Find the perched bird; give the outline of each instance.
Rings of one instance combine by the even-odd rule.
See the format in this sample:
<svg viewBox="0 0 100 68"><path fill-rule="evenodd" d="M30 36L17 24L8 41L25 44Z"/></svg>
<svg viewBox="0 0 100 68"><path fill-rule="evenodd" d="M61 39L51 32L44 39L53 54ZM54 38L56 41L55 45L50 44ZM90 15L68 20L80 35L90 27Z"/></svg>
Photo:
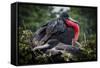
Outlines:
<svg viewBox="0 0 100 68"><path fill-rule="evenodd" d="M38 49L46 51L50 50L48 51L55 51L52 53L57 52L62 52L62 50L65 50L73 53L78 51L78 50L77 48L73 48L73 47L77 41L79 36L79 27L78 22L71 19L70 19L69 15L65 12L63 12L60 16L60 17L49 21L49 22L41 27L39 27L41 28L37 30L34 35L32 41L33 44L37 46L32 49L34 51Z"/></svg>

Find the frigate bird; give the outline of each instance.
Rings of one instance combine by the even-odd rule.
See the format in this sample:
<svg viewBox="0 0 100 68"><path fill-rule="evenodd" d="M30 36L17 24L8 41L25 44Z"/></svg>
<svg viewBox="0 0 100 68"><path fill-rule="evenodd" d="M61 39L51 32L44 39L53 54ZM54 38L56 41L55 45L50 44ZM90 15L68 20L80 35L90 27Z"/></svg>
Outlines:
<svg viewBox="0 0 100 68"><path fill-rule="evenodd" d="M32 44L31 46L33 47L32 50L34 51L39 49L45 51L46 52L57 53L61 52L61 54L64 50L65 51L72 53L77 53L79 50L79 48L73 47L72 44L72 40L74 37L74 35L73 24L70 28L69 25L67 26L66 27L65 20L68 16L65 12L61 15L61 17L51 20L46 24L41 27L36 31L31 40ZM77 22L75 25L76 27ZM76 28L75 30L77 31Z"/></svg>

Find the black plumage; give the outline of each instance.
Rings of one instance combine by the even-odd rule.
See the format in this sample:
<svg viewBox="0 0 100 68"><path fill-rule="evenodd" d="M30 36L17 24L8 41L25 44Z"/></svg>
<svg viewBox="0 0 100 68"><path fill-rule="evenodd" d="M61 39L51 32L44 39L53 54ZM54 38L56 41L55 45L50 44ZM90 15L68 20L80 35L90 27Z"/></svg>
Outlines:
<svg viewBox="0 0 100 68"><path fill-rule="evenodd" d="M35 49L45 50L43 51L48 51L48 48L50 51L50 48L52 52L52 48L55 48L56 51L55 52L57 51L58 52L61 50L58 48L62 48L62 50L64 50L72 52L72 51L75 52L74 50L78 50L76 48L72 49L68 47L69 48L63 48L66 46L64 45L71 46L72 39L74 36L73 29L70 27L66 26L66 25L62 19L60 18L58 18L50 21L46 24L39 28L35 33L32 40L33 45L31 46L37 45L35 46L37 47L33 48L33 52ZM48 44L48 46L43 46L46 44Z"/></svg>

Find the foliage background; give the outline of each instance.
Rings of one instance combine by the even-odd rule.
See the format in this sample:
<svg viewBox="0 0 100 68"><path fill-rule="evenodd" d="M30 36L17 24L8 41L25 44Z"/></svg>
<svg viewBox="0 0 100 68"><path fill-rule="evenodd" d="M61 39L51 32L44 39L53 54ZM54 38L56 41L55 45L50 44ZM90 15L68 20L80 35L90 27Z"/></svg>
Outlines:
<svg viewBox="0 0 100 68"><path fill-rule="evenodd" d="M29 5L25 4L20 4L19 7L19 11L18 9L19 15L18 14L19 20L19 46L18 44L19 48L19 56L18 54L19 60L19 64L36 64L47 63L64 62L68 62L68 61L70 57L69 57L65 54L62 56L57 56L55 57L57 58L53 59L55 56L51 57L47 57L49 56L35 54L31 51L28 39L32 37L33 34L34 36L34 32L41 26L47 22L47 21L52 19L56 17L56 13L52 13L53 7L54 6L45 6L37 5L27 4ZM72 18L79 21L80 29L81 27L80 32L79 42L82 44L83 48L82 46L83 51L82 52L82 57L78 57L76 61L84 61L95 60L97 59L96 52L96 44L97 46L96 42L97 26L97 10L96 8L84 7L70 7L69 13Z"/></svg>

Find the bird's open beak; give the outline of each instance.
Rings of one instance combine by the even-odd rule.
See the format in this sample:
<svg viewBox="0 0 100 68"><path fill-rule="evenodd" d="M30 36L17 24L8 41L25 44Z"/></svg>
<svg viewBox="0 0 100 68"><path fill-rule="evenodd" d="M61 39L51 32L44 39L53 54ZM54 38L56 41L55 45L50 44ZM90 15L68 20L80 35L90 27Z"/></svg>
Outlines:
<svg viewBox="0 0 100 68"><path fill-rule="evenodd" d="M74 18L69 17L70 20L77 23L79 22L73 19Z"/></svg>

